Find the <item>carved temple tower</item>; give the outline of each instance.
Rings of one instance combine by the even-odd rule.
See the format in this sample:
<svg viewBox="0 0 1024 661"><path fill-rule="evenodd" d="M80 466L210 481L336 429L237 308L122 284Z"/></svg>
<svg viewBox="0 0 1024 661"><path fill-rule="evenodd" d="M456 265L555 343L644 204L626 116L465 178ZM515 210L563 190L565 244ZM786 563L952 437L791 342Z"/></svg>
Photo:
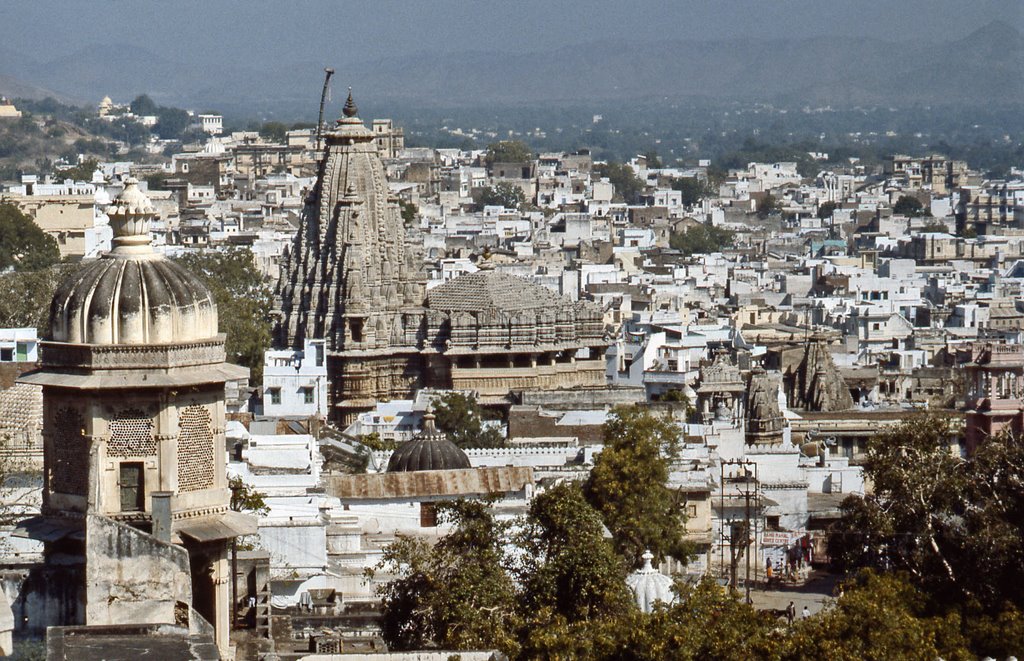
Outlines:
<svg viewBox="0 0 1024 661"><path fill-rule="evenodd" d="M306 337L326 339L332 418L346 423L356 412L372 407L379 400L403 397L422 384L421 358L417 347L422 333L425 276L415 267L405 241L405 230L397 200L389 195L387 179L373 133L362 124L350 94L335 128L325 134L326 147L315 186L306 199L297 239L284 258L277 295L280 307L277 346L301 348Z"/></svg>

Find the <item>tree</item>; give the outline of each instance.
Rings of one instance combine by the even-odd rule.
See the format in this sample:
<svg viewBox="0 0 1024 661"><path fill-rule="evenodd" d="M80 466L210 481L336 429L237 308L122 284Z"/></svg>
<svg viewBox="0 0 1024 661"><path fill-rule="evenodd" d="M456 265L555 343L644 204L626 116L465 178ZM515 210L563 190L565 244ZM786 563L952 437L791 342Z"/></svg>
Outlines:
<svg viewBox="0 0 1024 661"><path fill-rule="evenodd" d="M493 185L483 188L480 193L480 197L478 206L482 209L483 207L495 205L510 209L519 209L525 202L525 195L520 187L507 182L498 182Z"/></svg>
<svg viewBox="0 0 1024 661"><path fill-rule="evenodd" d="M638 566L644 550L649 550L659 559L669 555L685 562L690 552L683 538L684 516L681 511L681 496L667 486L670 462L678 455L681 430L668 416L658 416L642 406L621 406L613 409L604 427L604 449L598 457L583 490L587 500L601 515L612 535L615 548L631 567Z"/></svg>
<svg viewBox="0 0 1024 661"><path fill-rule="evenodd" d="M655 150L651 149L645 152L644 156L648 169L662 169L663 164L659 156Z"/></svg>
<svg viewBox="0 0 1024 661"><path fill-rule="evenodd" d="M505 140L489 144L487 148L485 159L486 165L490 166L496 163L523 163L532 161L533 157L532 151L525 143L515 140Z"/></svg>
<svg viewBox="0 0 1024 661"><path fill-rule="evenodd" d="M0 296L0 328L21 328L30 327L35 328L44 335L49 327L50 304L58 285L74 266L59 264L47 268L31 271L14 271L0 274L0 287L5 291L20 293L16 296Z"/></svg>
<svg viewBox="0 0 1024 661"><path fill-rule="evenodd" d="M74 166L66 168L57 172L57 176L64 180L81 181L87 182L92 181L93 176L98 167L98 160L95 158L87 158L80 163ZM88 151L91 150L87 148L81 151Z"/></svg>
<svg viewBox="0 0 1024 661"><path fill-rule="evenodd" d="M673 233L669 239L669 244L672 249L680 251L687 255L708 254L720 251L732 245L735 234L733 231L717 227L711 224L699 223L679 232Z"/></svg>
<svg viewBox="0 0 1024 661"><path fill-rule="evenodd" d="M390 648L401 650L420 649L430 646L455 650L496 648L513 655L518 647L515 639L518 617L515 587L506 569L505 549L507 525L496 521L488 503L477 501L440 502L436 505L439 524L452 526L452 530L432 547L422 539L401 536L386 548L382 560L369 575L384 572L395 577L377 589L382 601L382 634Z"/></svg>
<svg viewBox="0 0 1024 661"><path fill-rule="evenodd" d="M822 220L825 220L832 217L837 206L836 202L827 201L819 205L817 212L817 217Z"/></svg>
<svg viewBox="0 0 1024 661"><path fill-rule="evenodd" d="M595 165L594 170L600 176L606 177L613 184L617 198L629 204L636 204L645 188L644 184L636 175L632 168L625 164L609 161L608 163Z"/></svg>
<svg viewBox="0 0 1024 661"><path fill-rule="evenodd" d="M218 308L219 330L226 334L226 351L229 360L250 368L253 382L259 382L262 377L263 357L271 342L271 323L270 318L273 302L273 294L264 277L254 265L252 253L247 249L235 249L224 252L209 251L184 254L176 260L189 271L201 279L211 291Z"/></svg>
<svg viewBox="0 0 1024 661"><path fill-rule="evenodd" d="M154 132L163 139L177 140L182 138L192 121L187 111L176 108L160 107L157 113L158 119L157 123L153 128Z"/></svg>
<svg viewBox="0 0 1024 661"><path fill-rule="evenodd" d="M671 188L681 192L682 204L687 207L691 207L699 203L703 199L711 194L707 184L695 177L681 177L672 180Z"/></svg>
<svg viewBox="0 0 1024 661"><path fill-rule="evenodd" d="M518 546L523 552L517 574L523 593L522 602L527 614L545 612L545 619L559 618L570 624L587 620L619 617L631 609L632 604L626 584L626 568L609 543L603 538L601 517L585 500L579 486L572 483L563 483L535 497L531 505Z"/></svg>
<svg viewBox="0 0 1024 661"><path fill-rule="evenodd" d="M923 209L923 205L920 200L912 196L906 195L902 195L897 200L893 208L893 214L911 217L918 217L924 215Z"/></svg>
<svg viewBox="0 0 1024 661"><path fill-rule="evenodd" d="M255 515L261 516L269 513L269 507L265 502L266 495L247 484L240 476L231 476L228 481L228 485L231 492L230 509L236 512L248 512Z"/></svg>
<svg viewBox="0 0 1024 661"><path fill-rule="evenodd" d="M437 428L444 433L450 441L463 448L483 448L504 446L504 439L500 431L494 427L484 425L483 411L474 397L458 392L449 392L433 400L434 412Z"/></svg>
<svg viewBox="0 0 1024 661"><path fill-rule="evenodd" d="M757 204L757 217L763 220L768 218L771 215L777 212L778 206L776 198L772 195L768 193L759 200Z"/></svg>
<svg viewBox="0 0 1024 661"><path fill-rule="evenodd" d="M159 107L147 94L143 94L136 97L130 104L130 111L137 116L150 116L157 115Z"/></svg>
<svg viewBox="0 0 1024 661"><path fill-rule="evenodd" d="M853 571L863 567L904 571L914 587L928 597L930 613L959 612L974 652L983 653L992 643L983 631L1019 625L1024 598L1017 587L1024 583L1024 513L1024 445L1010 437L990 437L966 458L950 449L956 434L949 419L930 413L904 422L870 442L863 470L874 486L871 495L849 497L842 503L842 518L829 530L829 556L839 569ZM1024 640L1024 628L1020 628L1017 637Z"/></svg>
<svg viewBox="0 0 1024 661"><path fill-rule="evenodd" d="M810 619L798 622L789 644L787 658L802 659L917 659L923 661L941 658L978 658L969 653L967 639L962 635L959 614L934 615L928 612L927 597L900 574L880 575L867 571L859 577L856 585L847 591L835 606Z"/></svg>
<svg viewBox="0 0 1024 661"><path fill-rule="evenodd" d="M286 142L288 128L284 123L272 121L264 123L260 128L259 133L262 137L272 142L279 143Z"/></svg>
<svg viewBox="0 0 1024 661"><path fill-rule="evenodd" d="M18 271L34 271L47 268L57 263L60 259L60 251L54 238L41 229L12 202L0 202L0 271L11 269Z"/></svg>
<svg viewBox="0 0 1024 661"><path fill-rule="evenodd" d="M411 226L414 222L418 213L418 209L415 204L403 200L399 200L400 210L403 221L406 226Z"/></svg>

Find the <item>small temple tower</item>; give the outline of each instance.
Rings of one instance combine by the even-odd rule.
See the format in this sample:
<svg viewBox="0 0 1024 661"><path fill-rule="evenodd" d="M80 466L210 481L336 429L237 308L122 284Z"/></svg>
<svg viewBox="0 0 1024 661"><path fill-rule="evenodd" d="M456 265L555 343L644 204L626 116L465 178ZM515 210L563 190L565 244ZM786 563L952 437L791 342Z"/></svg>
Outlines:
<svg viewBox="0 0 1024 661"><path fill-rule="evenodd" d="M756 366L752 371L746 394L746 439L748 444L756 445L765 444L777 445L782 443L786 424L779 403L779 383L760 366Z"/></svg>
<svg viewBox="0 0 1024 661"><path fill-rule="evenodd" d="M224 334L219 334L217 309L210 291L187 270L151 250L149 225L156 212L133 178L107 211L114 233L112 252L77 269L60 284L52 301L48 339L42 343L41 369L22 376L21 382L42 385L44 408L44 472L43 515L48 564L55 558L77 558L84 582L71 624L102 625L171 623L196 625L195 612L213 626L215 640L223 653L228 649L230 601L228 549L234 536L255 532L254 518L229 510L230 496L225 473L225 381L248 377L247 369L225 363Z"/></svg>

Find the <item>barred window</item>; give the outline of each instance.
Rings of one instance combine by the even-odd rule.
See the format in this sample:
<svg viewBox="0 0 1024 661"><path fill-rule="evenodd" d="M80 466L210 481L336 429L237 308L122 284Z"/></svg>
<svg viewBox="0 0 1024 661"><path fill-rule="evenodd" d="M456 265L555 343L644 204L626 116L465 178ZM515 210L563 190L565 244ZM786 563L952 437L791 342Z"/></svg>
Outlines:
<svg viewBox="0 0 1024 661"><path fill-rule="evenodd" d="M81 496L88 495L89 457L88 441L84 434L84 424L82 414L74 408L65 407L55 410L52 421L53 462L50 467L50 488L55 492Z"/></svg>
<svg viewBox="0 0 1024 661"><path fill-rule="evenodd" d="M205 406L192 405L185 408L179 419L178 460L177 470L178 476L178 491L186 492L214 487L215 466L214 457L214 441L211 414Z"/></svg>
<svg viewBox="0 0 1024 661"><path fill-rule="evenodd" d="M108 442L107 454L111 457L129 458L134 457L147 457L156 455L156 443L153 432L154 426L152 419L139 409L127 409L120 412L110 423L110 438Z"/></svg>

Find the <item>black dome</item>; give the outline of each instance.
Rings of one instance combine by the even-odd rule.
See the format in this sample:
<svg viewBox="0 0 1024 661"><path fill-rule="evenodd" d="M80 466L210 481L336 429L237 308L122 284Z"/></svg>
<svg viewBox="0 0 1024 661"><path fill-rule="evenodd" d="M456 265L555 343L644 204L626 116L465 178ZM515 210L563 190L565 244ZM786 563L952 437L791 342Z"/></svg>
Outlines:
<svg viewBox="0 0 1024 661"><path fill-rule="evenodd" d="M462 450L434 428L434 416L428 413L425 417L423 431L416 438L403 444L391 454L386 471L393 472L466 469L471 467L468 457Z"/></svg>

